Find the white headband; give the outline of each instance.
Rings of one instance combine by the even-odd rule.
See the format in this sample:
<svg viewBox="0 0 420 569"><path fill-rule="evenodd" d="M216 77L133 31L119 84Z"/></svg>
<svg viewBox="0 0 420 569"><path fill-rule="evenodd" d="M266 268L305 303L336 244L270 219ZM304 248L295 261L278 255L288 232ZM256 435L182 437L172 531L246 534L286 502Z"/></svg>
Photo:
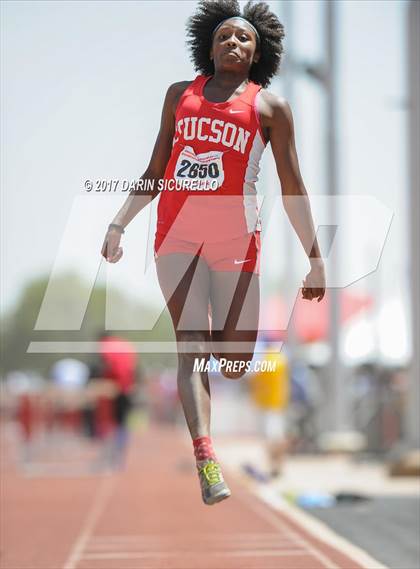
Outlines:
<svg viewBox="0 0 420 569"><path fill-rule="evenodd" d="M240 16L232 16L227 18L218 24L214 30L212 36L213 38L217 31L227 20L234 19L239 19L245 22L254 32L256 36L257 42L259 45L260 43L260 37L258 32L251 22L250 23L247 19Z"/></svg>

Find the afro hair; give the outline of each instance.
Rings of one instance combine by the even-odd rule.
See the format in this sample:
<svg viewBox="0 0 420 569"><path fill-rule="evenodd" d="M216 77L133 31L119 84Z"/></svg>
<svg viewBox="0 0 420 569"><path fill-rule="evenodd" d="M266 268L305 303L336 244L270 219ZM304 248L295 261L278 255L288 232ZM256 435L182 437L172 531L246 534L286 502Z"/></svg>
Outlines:
<svg viewBox="0 0 420 569"><path fill-rule="evenodd" d="M271 12L267 3L263 2L254 3L250 0L246 4L242 14L237 0L200 0L196 13L188 19L186 27L188 40L187 44L191 52L191 59L196 71L206 76L213 75L215 71L214 64L210 57L210 51L213 39L213 31L225 19L240 16L249 21L257 30L260 37L260 43L259 47L260 55L259 61L251 66L249 79L265 88L269 85L272 78L277 72L279 68L283 51L282 41L284 37L284 30L283 26L275 14Z"/></svg>

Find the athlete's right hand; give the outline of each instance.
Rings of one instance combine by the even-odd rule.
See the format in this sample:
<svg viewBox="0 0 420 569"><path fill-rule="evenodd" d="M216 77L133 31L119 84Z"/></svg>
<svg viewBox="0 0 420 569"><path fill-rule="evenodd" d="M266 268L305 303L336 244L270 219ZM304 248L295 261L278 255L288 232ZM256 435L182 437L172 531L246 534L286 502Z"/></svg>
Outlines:
<svg viewBox="0 0 420 569"><path fill-rule="evenodd" d="M123 254L123 250L120 246L121 234L120 232L114 229L108 229L104 241L101 252L102 256L110 263L114 263L118 262L121 258Z"/></svg>

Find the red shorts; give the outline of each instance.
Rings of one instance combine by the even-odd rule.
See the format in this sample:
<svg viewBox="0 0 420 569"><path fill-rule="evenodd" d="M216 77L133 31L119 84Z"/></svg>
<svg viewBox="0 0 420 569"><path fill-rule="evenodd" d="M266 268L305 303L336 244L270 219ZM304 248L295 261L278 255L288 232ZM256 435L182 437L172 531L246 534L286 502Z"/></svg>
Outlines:
<svg viewBox="0 0 420 569"><path fill-rule="evenodd" d="M241 272L251 272L259 275L260 269L260 232L257 231L241 237L221 242L212 242L196 243L177 239L170 236L170 234L156 234L154 250L156 259L160 256L178 253L186 253L194 256L198 255L205 260L209 268L214 271Z"/></svg>

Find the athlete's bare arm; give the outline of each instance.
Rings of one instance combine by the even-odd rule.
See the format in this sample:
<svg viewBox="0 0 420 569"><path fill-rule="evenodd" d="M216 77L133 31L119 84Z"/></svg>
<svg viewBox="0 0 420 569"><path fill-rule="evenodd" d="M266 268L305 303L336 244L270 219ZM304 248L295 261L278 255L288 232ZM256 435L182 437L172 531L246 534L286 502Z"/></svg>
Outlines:
<svg viewBox="0 0 420 569"><path fill-rule="evenodd" d="M153 190L143 190L138 187L130 193L122 207L111 222L125 228L137 214L159 194L158 185L158 180L163 178L166 167L170 157L175 126L175 115L176 107L180 97L185 89L191 82L184 81L170 85L166 94L162 111L160 127L148 167L140 179L145 180L153 180ZM122 257L122 249L119 245L121 237L119 230L111 229L106 234L101 253L109 262L115 263ZM137 197L142 195L144 200Z"/></svg>
<svg viewBox="0 0 420 569"><path fill-rule="evenodd" d="M319 302L325 294L325 275L324 266L316 237L309 199L300 171L296 150L293 119L290 107L286 100L262 89L258 104L258 109L260 116L263 133L271 145L281 185L284 208L299 238L311 264L311 270L304 282L303 297L310 300L317 297Z"/></svg>

